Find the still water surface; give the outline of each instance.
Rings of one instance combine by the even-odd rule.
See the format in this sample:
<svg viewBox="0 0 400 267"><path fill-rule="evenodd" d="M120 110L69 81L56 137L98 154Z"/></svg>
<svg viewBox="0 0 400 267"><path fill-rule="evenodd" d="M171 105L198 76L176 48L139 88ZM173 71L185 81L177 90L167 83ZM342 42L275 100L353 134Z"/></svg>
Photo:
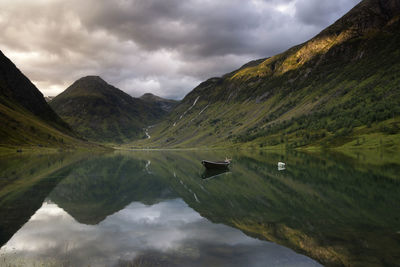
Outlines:
<svg viewBox="0 0 400 267"><path fill-rule="evenodd" d="M145 152L118 152L97 155L77 154L63 154L14 157L0 160L0 266L161 266L321 266L398 266L400 260L400 166L393 161L370 161L365 158L347 158L336 155L273 154L260 151L233 152L175 151L149 151ZM205 172L200 163L201 159L220 159L226 156L234 158L230 172ZM288 163L286 170L278 170L276 164L280 160Z"/></svg>

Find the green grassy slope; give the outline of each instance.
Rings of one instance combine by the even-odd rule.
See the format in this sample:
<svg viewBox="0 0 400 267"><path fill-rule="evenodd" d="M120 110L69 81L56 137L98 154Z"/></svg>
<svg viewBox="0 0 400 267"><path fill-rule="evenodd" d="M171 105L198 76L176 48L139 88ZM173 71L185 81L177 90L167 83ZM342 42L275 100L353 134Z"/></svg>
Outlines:
<svg viewBox="0 0 400 267"><path fill-rule="evenodd" d="M400 62L400 20L400 0L364 0L347 14L308 42L294 47L283 53L270 58L251 62L238 70L218 78L212 78L192 90L171 113L169 117L150 131L152 138L131 145L138 147L171 147L228 146L287 147L291 148L324 147L347 148L372 147L380 146L395 149L400 148Z"/></svg>
<svg viewBox="0 0 400 267"><path fill-rule="evenodd" d="M78 80L64 91L49 102L50 106L67 122L70 124L73 129L86 138L93 141L122 143L137 138L145 138L144 128L158 120L168 113L154 102L146 102L138 98L134 98L120 90L107 83L98 76L88 76Z"/></svg>
<svg viewBox="0 0 400 267"><path fill-rule="evenodd" d="M4 105L0 103L0 118L2 125L0 129L0 148L2 152L6 153L20 149L23 151L32 151L32 149L56 148L61 149L91 148L98 147L97 145L91 144L74 136L69 132L65 133L53 127L46 122L42 120L15 104L11 107Z"/></svg>

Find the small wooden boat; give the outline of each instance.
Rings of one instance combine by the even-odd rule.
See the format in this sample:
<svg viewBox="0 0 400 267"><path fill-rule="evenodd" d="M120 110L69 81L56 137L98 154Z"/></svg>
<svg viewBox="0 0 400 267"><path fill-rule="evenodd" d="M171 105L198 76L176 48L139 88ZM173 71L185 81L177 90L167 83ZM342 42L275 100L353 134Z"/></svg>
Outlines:
<svg viewBox="0 0 400 267"><path fill-rule="evenodd" d="M230 164L230 160L226 159L225 161L219 161L213 162L215 161L202 160L202 162L201 162L204 167L208 169L226 169L228 168Z"/></svg>

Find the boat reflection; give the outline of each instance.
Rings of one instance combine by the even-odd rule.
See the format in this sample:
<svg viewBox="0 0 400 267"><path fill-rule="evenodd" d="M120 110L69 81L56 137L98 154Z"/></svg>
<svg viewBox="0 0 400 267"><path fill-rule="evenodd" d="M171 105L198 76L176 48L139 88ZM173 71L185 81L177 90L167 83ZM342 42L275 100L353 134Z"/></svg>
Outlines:
<svg viewBox="0 0 400 267"><path fill-rule="evenodd" d="M229 169L205 169L205 171L201 174L201 178L204 179L210 179L223 175L231 173Z"/></svg>

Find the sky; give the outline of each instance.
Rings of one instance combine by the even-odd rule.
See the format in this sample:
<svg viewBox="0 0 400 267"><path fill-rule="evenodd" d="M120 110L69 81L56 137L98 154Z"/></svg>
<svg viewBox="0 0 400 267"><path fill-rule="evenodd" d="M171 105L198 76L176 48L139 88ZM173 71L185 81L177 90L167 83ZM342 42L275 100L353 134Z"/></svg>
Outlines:
<svg viewBox="0 0 400 267"><path fill-rule="evenodd" d="M181 99L202 81L231 72L251 60L268 57L284 51L293 46L306 41L334 22L357 4L359 0L170 0L13 0L0 0L0 50L15 63L18 68L32 81L45 96L54 96L60 93L79 78L90 75L98 75L111 84L131 95L136 97L148 92L167 98Z"/></svg>

